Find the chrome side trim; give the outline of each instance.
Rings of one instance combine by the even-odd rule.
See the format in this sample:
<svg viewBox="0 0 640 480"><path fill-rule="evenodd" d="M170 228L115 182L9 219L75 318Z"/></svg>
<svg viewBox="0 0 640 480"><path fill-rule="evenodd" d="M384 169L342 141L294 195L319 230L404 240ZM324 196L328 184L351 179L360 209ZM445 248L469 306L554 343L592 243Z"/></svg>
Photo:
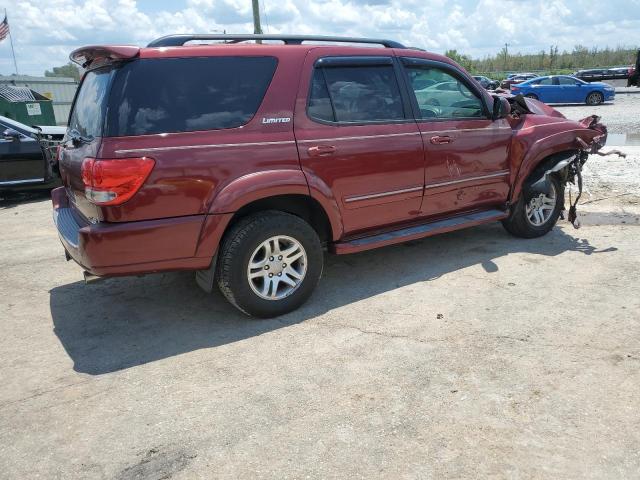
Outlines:
<svg viewBox="0 0 640 480"><path fill-rule="evenodd" d="M166 151L181 150L196 149L223 148L244 147L261 146L272 145L284 145L295 144L295 140L290 140L288 141L255 142L218 144L195 145L179 146L156 147L129 149L116 150L115 153L118 154L160 151Z"/></svg>
<svg viewBox="0 0 640 480"><path fill-rule="evenodd" d="M454 129L440 130L436 129L432 130L424 130L422 135L428 135L446 133L473 132L477 133L490 134L514 132L511 128L497 127L481 127L483 128L459 129Z"/></svg>
<svg viewBox="0 0 640 480"><path fill-rule="evenodd" d="M313 143L334 141L357 140L363 140L377 138L385 138L407 136L413 136L420 135L420 132L407 132L405 133L383 134L377 135L355 136L342 137L324 138L313 139L299 140L298 143Z"/></svg>
<svg viewBox="0 0 640 480"><path fill-rule="evenodd" d="M509 175L509 170L504 170L506 171L502 171L486 175L481 176L471 177L460 179L444 182L428 184L425 187L425 189L435 188L444 186L473 181L492 178L504 176Z"/></svg>
<svg viewBox="0 0 640 480"><path fill-rule="evenodd" d="M348 203L365 200L395 195L397 194L408 193L421 190L424 188L421 186L417 186L404 189L397 190L364 195L354 196L345 198L344 202Z"/></svg>
<svg viewBox="0 0 640 480"><path fill-rule="evenodd" d="M0 186L6 186L23 184L27 183L44 182L45 178L35 178L31 179L20 180L8 181L0 181Z"/></svg>

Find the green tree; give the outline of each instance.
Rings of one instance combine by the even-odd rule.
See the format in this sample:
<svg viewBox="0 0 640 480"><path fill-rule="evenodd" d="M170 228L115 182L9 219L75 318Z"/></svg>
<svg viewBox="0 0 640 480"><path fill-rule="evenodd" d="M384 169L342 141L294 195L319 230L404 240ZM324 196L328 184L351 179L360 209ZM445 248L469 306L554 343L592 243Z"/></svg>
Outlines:
<svg viewBox="0 0 640 480"><path fill-rule="evenodd" d="M53 67L51 71L46 70L44 74L47 77L68 77L73 78L79 82L81 73L77 66L71 62L70 62L65 65L58 67Z"/></svg>
<svg viewBox="0 0 640 480"><path fill-rule="evenodd" d="M445 51L445 56L453 60L469 71L471 71L473 65L473 61L470 56L458 53L455 49Z"/></svg>

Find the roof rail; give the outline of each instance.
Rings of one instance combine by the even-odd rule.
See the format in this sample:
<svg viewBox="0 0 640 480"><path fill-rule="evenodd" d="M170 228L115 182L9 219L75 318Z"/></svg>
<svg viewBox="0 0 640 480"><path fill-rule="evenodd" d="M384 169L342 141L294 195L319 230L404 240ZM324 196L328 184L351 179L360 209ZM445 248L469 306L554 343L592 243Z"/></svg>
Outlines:
<svg viewBox="0 0 640 480"><path fill-rule="evenodd" d="M365 38L347 37L320 36L314 35L288 35L266 34L175 34L158 38L147 45L148 48L163 47L181 46L190 41L199 40L221 40L231 43L235 43L253 40L272 40L281 41L288 45L300 45L303 41L326 42L353 43L368 44L377 44L389 48L407 48L399 42L390 40Z"/></svg>

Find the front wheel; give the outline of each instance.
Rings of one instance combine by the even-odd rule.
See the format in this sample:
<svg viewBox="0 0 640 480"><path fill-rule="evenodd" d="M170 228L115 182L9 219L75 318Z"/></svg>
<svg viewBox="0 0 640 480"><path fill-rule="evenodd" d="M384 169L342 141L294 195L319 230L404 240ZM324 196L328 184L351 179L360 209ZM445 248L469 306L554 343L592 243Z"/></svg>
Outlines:
<svg viewBox="0 0 640 480"><path fill-rule="evenodd" d="M603 103L604 99L603 95L599 92L592 92L587 96L586 100L586 104L592 106L599 105Z"/></svg>
<svg viewBox="0 0 640 480"><path fill-rule="evenodd" d="M549 175L550 187L548 193L542 193L532 190L528 185L524 190L518 202L513 206L509 217L501 222L507 231L515 236L526 238L535 238L547 234L557 222L564 202L564 188L556 176Z"/></svg>
<svg viewBox="0 0 640 480"><path fill-rule="evenodd" d="M246 314L266 318L282 315L296 309L308 299L318 283L323 268L323 254L321 244L316 231L306 222L300 218L284 212L274 211L268 211L255 214L242 219L227 232L222 243L219 254L216 275L220 290L231 303Z"/></svg>

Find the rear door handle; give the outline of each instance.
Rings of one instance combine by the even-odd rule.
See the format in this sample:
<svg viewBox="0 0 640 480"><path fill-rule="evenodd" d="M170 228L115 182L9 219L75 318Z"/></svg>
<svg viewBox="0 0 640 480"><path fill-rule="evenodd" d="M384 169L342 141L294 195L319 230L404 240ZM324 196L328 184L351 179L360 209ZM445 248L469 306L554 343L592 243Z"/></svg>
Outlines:
<svg viewBox="0 0 640 480"><path fill-rule="evenodd" d="M336 147L331 145L319 145L308 148L308 154L314 157L331 155L335 153Z"/></svg>
<svg viewBox="0 0 640 480"><path fill-rule="evenodd" d="M453 139L449 136L434 136L430 138L430 143L437 145L443 144L447 144L452 143Z"/></svg>

